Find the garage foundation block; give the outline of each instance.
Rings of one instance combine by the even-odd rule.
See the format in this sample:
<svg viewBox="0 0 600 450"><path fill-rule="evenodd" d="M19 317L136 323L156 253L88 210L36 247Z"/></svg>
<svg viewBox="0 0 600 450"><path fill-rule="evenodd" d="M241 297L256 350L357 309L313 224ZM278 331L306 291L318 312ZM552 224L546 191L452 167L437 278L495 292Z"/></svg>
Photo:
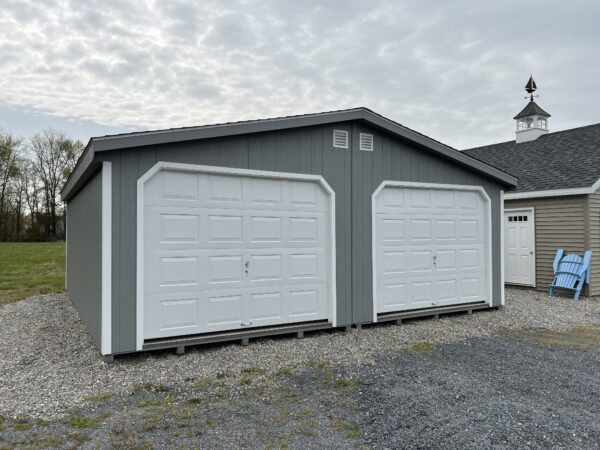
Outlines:
<svg viewBox="0 0 600 450"><path fill-rule="evenodd" d="M304 331L298 331L296 335L297 339L303 339L304 337Z"/></svg>
<svg viewBox="0 0 600 450"><path fill-rule="evenodd" d="M185 353L185 347L183 346L177 346L176 349L176 354L181 355Z"/></svg>
<svg viewBox="0 0 600 450"><path fill-rule="evenodd" d="M114 362L114 355L103 355L102 358L104 363L109 364Z"/></svg>
<svg viewBox="0 0 600 450"><path fill-rule="evenodd" d="M248 346L249 344L249 338L247 337L241 339L240 344L243 346Z"/></svg>

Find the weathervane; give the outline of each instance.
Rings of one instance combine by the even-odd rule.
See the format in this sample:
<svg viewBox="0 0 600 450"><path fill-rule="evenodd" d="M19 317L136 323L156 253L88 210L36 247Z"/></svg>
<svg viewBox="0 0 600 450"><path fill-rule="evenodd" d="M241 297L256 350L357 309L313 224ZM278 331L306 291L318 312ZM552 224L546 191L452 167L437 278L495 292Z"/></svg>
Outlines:
<svg viewBox="0 0 600 450"><path fill-rule="evenodd" d="M529 97L530 101L533 101L534 97L539 97L539 95L533 95L533 91L534 93L537 89L537 86L535 82L532 77L532 73L525 87L526 92L530 95L523 98L528 99Z"/></svg>

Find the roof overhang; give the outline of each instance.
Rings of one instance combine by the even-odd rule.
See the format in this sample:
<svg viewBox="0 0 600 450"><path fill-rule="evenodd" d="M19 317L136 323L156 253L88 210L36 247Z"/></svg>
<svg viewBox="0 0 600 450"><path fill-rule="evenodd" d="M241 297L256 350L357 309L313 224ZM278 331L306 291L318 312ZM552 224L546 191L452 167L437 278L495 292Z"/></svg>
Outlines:
<svg viewBox="0 0 600 450"><path fill-rule="evenodd" d="M80 187L93 163L95 154L100 152L123 149L220 137L280 130L358 120L366 121L371 125L414 143L447 159L452 160L487 176L507 186L516 186L518 181L515 177L413 130L409 129L366 108L356 108L345 110L296 116L194 127L143 132L100 137L90 139L80 159L61 192L62 199L67 202Z"/></svg>
<svg viewBox="0 0 600 450"><path fill-rule="evenodd" d="M588 195L597 191L600 186L600 178L591 187L557 189L525 192L505 193L504 200L514 200L551 197L581 195Z"/></svg>

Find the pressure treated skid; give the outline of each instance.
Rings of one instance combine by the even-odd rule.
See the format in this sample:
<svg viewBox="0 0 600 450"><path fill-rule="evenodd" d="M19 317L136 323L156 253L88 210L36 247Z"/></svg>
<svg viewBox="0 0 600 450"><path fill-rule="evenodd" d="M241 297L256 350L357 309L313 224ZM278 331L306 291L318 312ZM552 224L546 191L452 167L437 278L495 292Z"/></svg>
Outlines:
<svg viewBox="0 0 600 450"><path fill-rule="evenodd" d="M290 325L278 327L266 327L261 329L216 333L212 335L204 335L165 339L158 339L144 344L144 351L175 349L176 354L184 354L187 347L192 347L217 343L236 342L243 346L249 345L251 339L256 339L266 337L292 335L299 339L303 339L306 333L329 330L341 330L347 332L351 330L351 326L332 328L330 323L307 323L305 324ZM469 304L436 308L408 311L380 316L377 323L366 323L375 326L381 324L392 322L400 326L408 320L422 318L433 318L437 319L441 316L459 313L466 313L471 316L474 311L482 311L490 308L488 304L482 303ZM364 324L356 324L356 328L360 330ZM105 362L112 362L113 358L107 358Z"/></svg>

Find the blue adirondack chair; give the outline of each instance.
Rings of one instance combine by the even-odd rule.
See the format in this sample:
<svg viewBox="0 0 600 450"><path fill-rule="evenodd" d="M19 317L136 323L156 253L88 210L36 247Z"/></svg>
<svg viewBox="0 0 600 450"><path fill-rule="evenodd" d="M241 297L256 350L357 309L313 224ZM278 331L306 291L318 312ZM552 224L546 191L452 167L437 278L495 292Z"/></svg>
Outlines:
<svg viewBox="0 0 600 450"><path fill-rule="evenodd" d="M590 264L592 253L591 251L586 251L583 257L575 254L567 254L565 257L563 249L558 249L553 264L554 272L555 276L553 281L550 286L549 295L554 296L556 288L568 289L575 291L574 299L578 301L584 283L590 283Z"/></svg>

